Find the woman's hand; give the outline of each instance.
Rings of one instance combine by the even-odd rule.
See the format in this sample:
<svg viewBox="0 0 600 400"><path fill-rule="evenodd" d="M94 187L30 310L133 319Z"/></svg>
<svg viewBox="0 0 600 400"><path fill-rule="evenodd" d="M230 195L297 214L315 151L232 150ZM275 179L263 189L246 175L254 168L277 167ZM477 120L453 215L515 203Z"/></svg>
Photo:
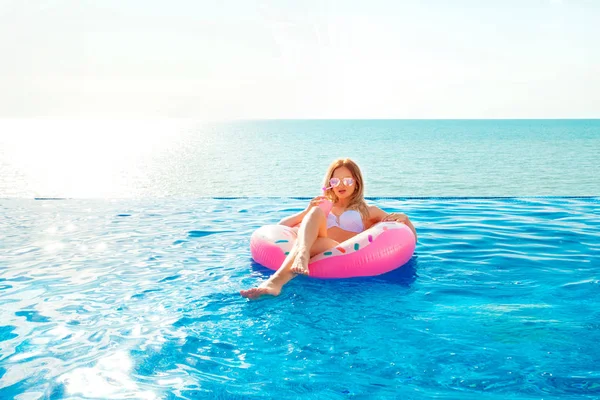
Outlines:
<svg viewBox="0 0 600 400"><path fill-rule="evenodd" d="M389 221L394 221L405 224L406 225L410 228L413 233L415 237L415 241L417 238L417 233L415 228L411 221L409 220L408 216L402 213L392 213L387 215L381 220L382 222Z"/></svg>
<svg viewBox="0 0 600 400"><path fill-rule="evenodd" d="M416 240L417 234L415 227L409 219L408 216L402 213L395 213L387 214L386 212L375 206L369 206L369 213L370 217L368 220L369 224L367 228L379 222L396 221L404 224L410 228L414 235Z"/></svg>
<svg viewBox="0 0 600 400"><path fill-rule="evenodd" d="M381 221L383 222L390 221L394 221L406 224L409 220L408 216L402 213L391 213L384 217Z"/></svg>
<svg viewBox="0 0 600 400"><path fill-rule="evenodd" d="M322 202L328 199L326 198L328 197L320 195L322 196L318 196L310 200L308 207L306 209L307 212L314 207L319 205Z"/></svg>

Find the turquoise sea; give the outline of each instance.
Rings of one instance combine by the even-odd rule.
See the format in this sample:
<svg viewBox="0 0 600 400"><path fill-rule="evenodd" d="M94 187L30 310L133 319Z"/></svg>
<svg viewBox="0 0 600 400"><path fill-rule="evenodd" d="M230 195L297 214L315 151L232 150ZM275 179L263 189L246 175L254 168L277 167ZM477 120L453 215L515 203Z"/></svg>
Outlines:
<svg viewBox="0 0 600 400"><path fill-rule="evenodd" d="M212 124L180 120L152 121L110 121L0 120L0 198L10 197L129 198L243 196L312 196L318 194L325 169L334 158L351 157L361 165L365 176L367 196L565 196L600 195L600 120L304 120L244 121Z"/></svg>
<svg viewBox="0 0 600 400"><path fill-rule="evenodd" d="M599 180L600 120L434 121L246 121L206 124L190 121L3 121L0 127L0 399L99 399L294 398L343 399L597 399L600 395L600 185ZM420 234L412 261L394 272L373 278L322 280L300 277L292 281L278 298L250 302L237 293L266 279L271 272L250 260L249 239L254 230L304 208L309 197L318 194L324 169L335 156L352 156L364 169L369 201L390 212L407 212Z"/></svg>

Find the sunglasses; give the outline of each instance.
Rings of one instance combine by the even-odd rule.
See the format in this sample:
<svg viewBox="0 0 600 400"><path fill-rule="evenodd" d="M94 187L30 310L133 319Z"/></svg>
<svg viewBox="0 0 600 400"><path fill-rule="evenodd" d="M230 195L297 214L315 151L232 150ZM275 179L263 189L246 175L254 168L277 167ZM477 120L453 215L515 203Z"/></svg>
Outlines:
<svg viewBox="0 0 600 400"><path fill-rule="evenodd" d="M340 179L341 178L331 178L329 181L330 186L332 187L336 187L340 185L341 182L342 184L342 181L345 186L352 186L354 183L354 179L349 177L348 177Z"/></svg>

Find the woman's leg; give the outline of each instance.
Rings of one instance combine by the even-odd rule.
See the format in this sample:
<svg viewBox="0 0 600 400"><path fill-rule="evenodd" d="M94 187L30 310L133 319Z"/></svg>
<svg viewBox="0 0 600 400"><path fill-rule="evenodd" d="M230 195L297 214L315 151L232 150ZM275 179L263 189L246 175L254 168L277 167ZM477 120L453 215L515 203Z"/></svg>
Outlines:
<svg viewBox="0 0 600 400"><path fill-rule="evenodd" d="M311 255L311 249L319 237L320 238L327 239L327 229L326 216L320 207L313 207L307 216L306 223L302 223L299 229L296 244L296 249L297 253L290 268L290 271L295 274L308 274L308 265Z"/></svg>
<svg viewBox="0 0 600 400"><path fill-rule="evenodd" d="M327 231L326 218L324 212L318 207L314 207L304 218L298 232L298 236L294 246L280 268L266 281L262 283L259 287L241 291L242 296L254 299L266 294L275 296L279 295L282 287L299 273L308 274L308 262L311 256L318 254L337 245L337 242L327 237Z"/></svg>

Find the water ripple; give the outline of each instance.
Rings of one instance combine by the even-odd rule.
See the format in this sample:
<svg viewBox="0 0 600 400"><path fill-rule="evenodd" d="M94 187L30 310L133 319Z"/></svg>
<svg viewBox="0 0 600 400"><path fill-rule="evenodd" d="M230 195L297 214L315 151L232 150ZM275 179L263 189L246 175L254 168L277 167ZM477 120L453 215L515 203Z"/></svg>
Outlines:
<svg viewBox="0 0 600 400"><path fill-rule="evenodd" d="M600 256L598 199L446 199L380 200L376 203L385 210L407 212L419 230L418 250L408 266L381 277L323 281L300 277L292 281L278 299L247 303L237 292L266 278L271 273L249 260L249 235L260 225L272 223L305 205L305 199L219 199L143 201L104 201L82 200L44 201L3 200L2 206L9 218L0 220L0 228L5 233L0 249L0 398L45 397L155 398L190 397L231 398L295 396L338 399L351 397L452 398L562 397L597 398L600 392L599 349Z"/></svg>

